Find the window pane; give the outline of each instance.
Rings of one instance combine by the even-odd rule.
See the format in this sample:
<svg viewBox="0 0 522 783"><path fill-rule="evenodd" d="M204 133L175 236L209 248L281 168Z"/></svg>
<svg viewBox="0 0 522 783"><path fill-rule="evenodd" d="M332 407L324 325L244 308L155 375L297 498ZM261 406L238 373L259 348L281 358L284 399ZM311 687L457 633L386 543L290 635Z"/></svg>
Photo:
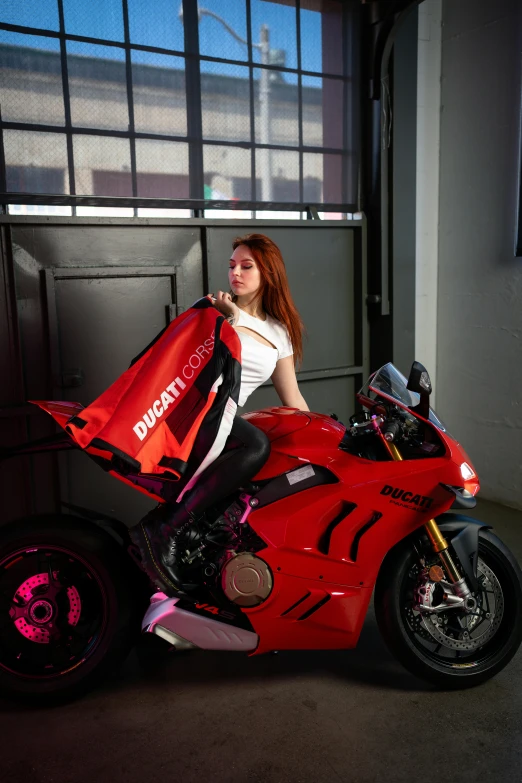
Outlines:
<svg viewBox="0 0 522 783"><path fill-rule="evenodd" d="M304 76L302 92L303 108L303 145L308 146L319 146L343 149L344 98L344 81L337 79L319 78Z"/></svg>
<svg viewBox="0 0 522 783"><path fill-rule="evenodd" d="M137 194L141 198L188 198L190 194L189 187L189 167L188 144L174 142L137 139L136 144Z"/></svg>
<svg viewBox="0 0 522 783"><path fill-rule="evenodd" d="M286 220L302 220L302 213L297 211L274 211L258 210L255 214L255 219L263 219Z"/></svg>
<svg viewBox="0 0 522 783"><path fill-rule="evenodd" d="M347 220L347 213L331 212L322 212L318 211L319 218L323 220Z"/></svg>
<svg viewBox="0 0 522 783"><path fill-rule="evenodd" d="M241 220L248 219L248 220L252 218L252 212L247 210L232 210L212 209L204 210L204 218L217 219L237 219Z"/></svg>
<svg viewBox="0 0 522 783"><path fill-rule="evenodd" d="M213 62L201 61L202 70L201 81L202 107L203 138L210 139L237 141L250 140L250 102L249 69L245 67Z"/></svg>
<svg viewBox="0 0 522 783"><path fill-rule="evenodd" d="M8 191L28 193L46 193L69 194L69 182L67 161L66 134L9 130L3 130L3 137Z"/></svg>
<svg viewBox="0 0 522 783"><path fill-rule="evenodd" d="M167 2L155 2L152 8L150 0L127 0L128 4L130 39L131 43L152 46L180 51L184 51L184 31L182 21L179 17L178 10L175 3Z"/></svg>
<svg viewBox="0 0 522 783"><path fill-rule="evenodd" d="M328 154L304 153L303 158L303 197L305 203L339 203L343 201L342 195L343 189L342 185L343 177L343 159L341 155Z"/></svg>
<svg viewBox="0 0 522 783"><path fill-rule="evenodd" d="M76 213L78 217L84 216L89 217L95 217L99 216L104 217L134 217L134 208L103 207L95 206L94 207L88 206L77 206Z"/></svg>
<svg viewBox="0 0 522 783"><path fill-rule="evenodd" d="M236 39L233 35L216 16L223 20L243 41L247 41L246 4L244 0L204 0L199 10L200 17L199 32L200 53L205 56L218 57L243 61L248 61L248 46ZM206 13L207 9L217 16Z"/></svg>
<svg viewBox="0 0 522 783"><path fill-rule="evenodd" d="M67 41L69 85L71 108L71 117L73 126L105 129L128 130L129 122L124 49Z"/></svg>
<svg viewBox="0 0 522 783"><path fill-rule="evenodd" d="M264 52L254 45L253 54L254 61L277 65L292 68L297 68L296 14L295 3L290 0L283 5L279 0L272 2L268 0L251 0L252 40L253 44L264 42Z"/></svg>
<svg viewBox="0 0 522 783"><path fill-rule="evenodd" d="M192 210L188 209L167 209L157 208L159 209L151 208L137 208L138 217L151 218L192 218Z"/></svg>
<svg viewBox="0 0 522 783"><path fill-rule="evenodd" d="M40 215L63 216L72 216L72 207L68 206L43 205L8 204L8 214L17 215Z"/></svg>
<svg viewBox="0 0 522 783"><path fill-rule="evenodd" d="M241 195L238 194L236 176L238 172L243 173L247 181L251 170L251 152L242 148L213 145L203 145L204 180L204 198L209 199L221 200L243 199L250 200L252 197L250 184L245 194L245 185L241 183Z"/></svg>
<svg viewBox="0 0 522 783"><path fill-rule="evenodd" d="M343 48L343 3L338 0L300 0L298 11L294 0L200 0L198 32L201 56L237 60L236 64L201 59L201 108L205 197L212 199L299 203L299 161L303 164L302 183L304 203L354 202L357 179L357 159L351 136L356 107L351 106L353 84L324 74L355 76L347 71L347 53ZM124 47L84 43L66 40L73 128L91 128L97 136L74 134L77 194L131 197L130 140L103 137L103 130L129 131L129 111ZM0 30L0 103L3 121L63 126L65 121L59 39ZM66 33L124 43L123 4L128 4L130 43L183 51L185 30L180 15L181 0L175 5L166 0L153 4L145 0L63 0ZM134 126L137 133L187 137L187 101L184 57L131 49ZM65 134L5 131L8 186L18 192L69 192ZM188 145L182 141L136 139L136 182L138 198L189 198ZM58 0L0 0L0 21L58 30ZM248 45L247 40L247 4L251 9L253 100L252 108ZM227 146L232 142L250 145L253 130L255 144L288 149L248 149ZM279 69L283 66L298 69L298 50L301 69L317 75L303 74L300 94L297 73ZM30 154L37 138L43 141L43 149ZM299 143L318 152L297 153ZM256 181L252 182L251 157L255 156ZM297 41L297 12L301 39Z"/></svg>
<svg viewBox="0 0 522 783"><path fill-rule="evenodd" d="M18 34L0 30L0 102L3 121L22 122L52 125L63 125L65 121L59 40L55 39Z"/></svg>
<svg viewBox="0 0 522 783"><path fill-rule="evenodd" d="M118 41L123 41L124 37L122 0L92 0L81 2L77 0L63 0L63 7L66 33L94 38Z"/></svg>
<svg viewBox="0 0 522 783"><path fill-rule="evenodd" d="M132 51L132 71L135 129L140 132L185 136L187 132L185 77L185 60L181 57L138 51Z"/></svg>
<svg viewBox="0 0 522 783"><path fill-rule="evenodd" d="M1 23L25 26L48 30L58 31L59 27L58 7L57 0L22 0L2 0L0 11L0 19Z"/></svg>
<svg viewBox="0 0 522 783"><path fill-rule="evenodd" d="M262 69L254 69L255 126L255 134L256 142L262 144L278 144L295 146L299 145L298 104L298 90L297 85L288 83L288 74L281 72Z"/></svg>
<svg viewBox="0 0 522 783"><path fill-rule="evenodd" d="M126 139L97 136L84 136L76 135L73 139L76 191L80 195L118 196L125 197L132 197L132 185L130 163L130 142Z"/></svg>
<svg viewBox="0 0 522 783"><path fill-rule="evenodd" d="M333 0L301 0L300 7L301 57L301 66L303 70L342 75L343 71L343 31L342 8L341 3Z"/></svg>
<svg viewBox="0 0 522 783"><path fill-rule="evenodd" d="M258 150L256 152L256 178L261 179L261 192L257 192L256 196L257 200L266 201L299 202L299 153L295 152L279 150Z"/></svg>

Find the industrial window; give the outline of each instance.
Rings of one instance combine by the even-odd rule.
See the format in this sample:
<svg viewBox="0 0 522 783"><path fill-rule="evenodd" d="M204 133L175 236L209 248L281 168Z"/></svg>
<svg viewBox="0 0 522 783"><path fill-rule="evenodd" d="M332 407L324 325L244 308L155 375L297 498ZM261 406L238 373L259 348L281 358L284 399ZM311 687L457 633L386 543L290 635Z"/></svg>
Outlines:
<svg viewBox="0 0 522 783"><path fill-rule="evenodd" d="M356 211L358 171L358 2L335 0L224 0L184 0L179 6L168 0L3 0L0 8L0 203L39 204L71 205L74 211L95 206L131 210L131 214L144 214L143 209L176 208L195 210L281 210L300 213L309 205L332 213Z"/></svg>

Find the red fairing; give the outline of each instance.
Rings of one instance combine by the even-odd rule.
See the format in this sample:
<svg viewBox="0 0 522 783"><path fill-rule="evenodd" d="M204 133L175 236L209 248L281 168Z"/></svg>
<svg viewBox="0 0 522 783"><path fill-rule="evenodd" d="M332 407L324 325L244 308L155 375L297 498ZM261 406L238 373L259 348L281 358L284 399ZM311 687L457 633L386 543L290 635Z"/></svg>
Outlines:
<svg viewBox="0 0 522 783"><path fill-rule="evenodd" d="M282 407L280 408L274 407L248 413L243 415L243 418L264 432L271 441L296 431L303 428L309 424L311 418L304 413L294 408Z"/></svg>
<svg viewBox="0 0 522 783"><path fill-rule="evenodd" d="M267 546L257 554L270 566L275 586L266 601L255 608L244 609L260 639L255 655L275 649L326 649L355 647L359 637L379 568L387 552L399 541L451 507L454 498L440 483L463 486L460 464L469 459L456 442L445 433L438 433L445 449L444 455L426 459L377 462L356 457L338 448L346 428L326 415L272 408L244 416L264 430L271 440L272 451L268 462L256 478L260 481L311 463L328 469L334 476L333 482L309 488L252 512L247 521ZM474 494L478 488L477 477L472 483Z"/></svg>
<svg viewBox="0 0 522 783"><path fill-rule="evenodd" d="M73 417L80 414L84 407L81 403L64 401L40 401L32 400L31 403L36 405L46 412L49 413L60 426L65 429L68 421Z"/></svg>
<svg viewBox="0 0 522 783"><path fill-rule="evenodd" d="M325 451L335 452L346 430L342 424L325 415L306 412L291 408L269 408L246 414L243 417L266 433L271 442L271 456L254 480L264 480L293 469L301 463L323 464L315 459L325 458Z"/></svg>

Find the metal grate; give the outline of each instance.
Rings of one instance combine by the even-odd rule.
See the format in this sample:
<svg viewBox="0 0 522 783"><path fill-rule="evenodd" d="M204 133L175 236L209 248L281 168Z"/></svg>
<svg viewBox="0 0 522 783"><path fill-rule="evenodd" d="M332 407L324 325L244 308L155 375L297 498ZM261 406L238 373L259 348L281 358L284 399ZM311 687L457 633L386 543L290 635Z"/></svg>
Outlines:
<svg viewBox="0 0 522 783"><path fill-rule="evenodd" d="M177 10L171 0L156 0L153 10L146 0L5 0L0 7L0 201L6 203L40 203L99 206L302 211L307 205L333 212L356 211L359 150L357 128L358 71L355 48L359 3L334 0L217 0L184 0Z"/></svg>

